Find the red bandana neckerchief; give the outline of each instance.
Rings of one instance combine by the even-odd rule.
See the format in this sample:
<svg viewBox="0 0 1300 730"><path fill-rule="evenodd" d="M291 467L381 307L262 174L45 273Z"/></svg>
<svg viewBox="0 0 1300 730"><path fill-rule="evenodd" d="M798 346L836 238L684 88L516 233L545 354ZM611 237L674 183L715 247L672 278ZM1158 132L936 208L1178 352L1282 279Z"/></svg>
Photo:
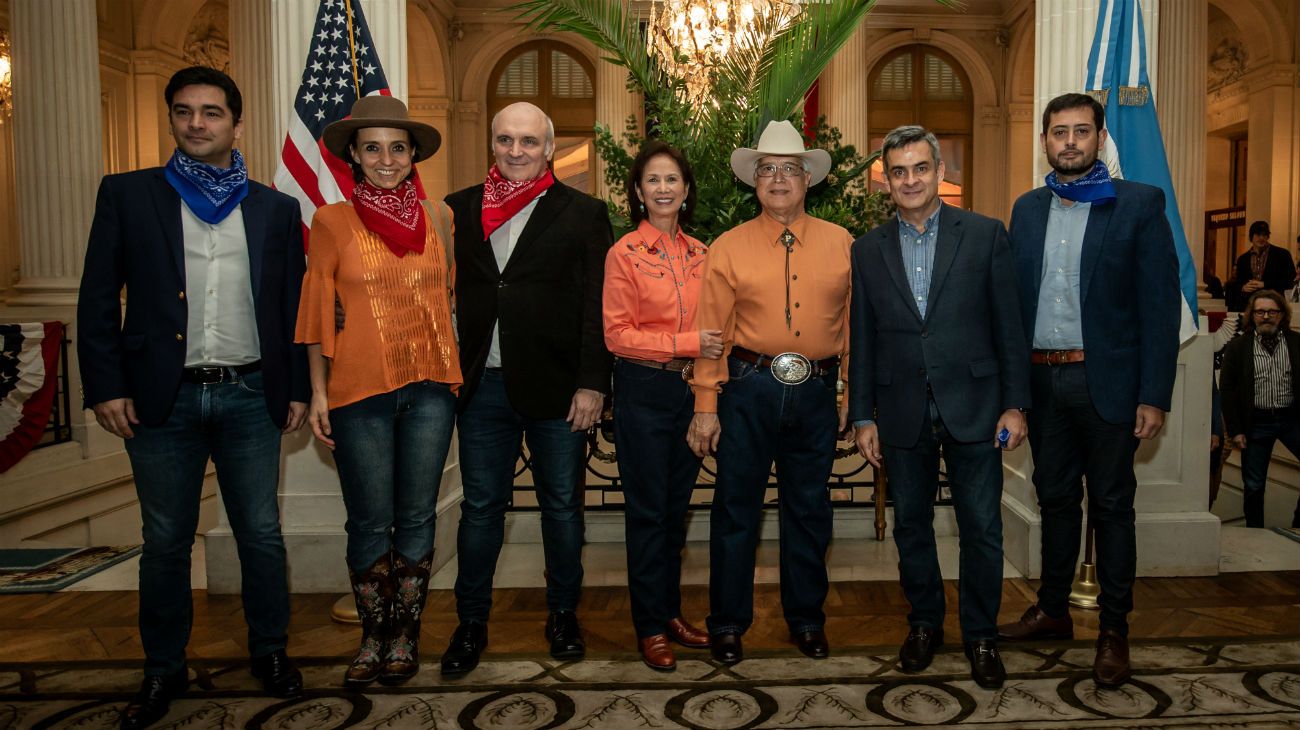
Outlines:
<svg viewBox="0 0 1300 730"><path fill-rule="evenodd" d="M513 217L551 186L555 181L554 175L549 169L540 177L524 181L512 181L504 178L495 164L490 168L484 187L481 218L485 241L496 230Z"/></svg>
<svg viewBox="0 0 1300 730"><path fill-rule="evenodd" d="M379 237L396 256L403 257L407 252L424 253L426 230L425 213L419 199L416 185L412 176L391 190L381 189L364 180L358 183L353 191L352 200L355 209L364 226Z"/></svg>

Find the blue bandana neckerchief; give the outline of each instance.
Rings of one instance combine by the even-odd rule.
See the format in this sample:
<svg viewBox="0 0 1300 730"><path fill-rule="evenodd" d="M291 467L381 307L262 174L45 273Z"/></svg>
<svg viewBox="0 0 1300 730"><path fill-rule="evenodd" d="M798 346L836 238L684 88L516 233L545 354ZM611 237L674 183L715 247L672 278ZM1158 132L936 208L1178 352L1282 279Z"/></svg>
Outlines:
<svg viewBox="0 0 1300 730"><path fill-rule="evenodd" d="M1116 192L1107 167L1102 161L1097 160L1091 171L1082 177L1067 183L1058 182L1057 171L1050 172L1045 179L1047 186L1060 197L1075 202L1104 203L1113 202L1116 198Z"/></svg>
<svg viewBox="0 0 1300 730"><path fill-rule="evenodd" d="M164 173L167 180L197 217L210 224L218 224L235 209L247 195L249 190L247 170L243 157L238 150L232 150L232 165L228 168L220 168L193 159L178 149L166 164Z"/></svg>

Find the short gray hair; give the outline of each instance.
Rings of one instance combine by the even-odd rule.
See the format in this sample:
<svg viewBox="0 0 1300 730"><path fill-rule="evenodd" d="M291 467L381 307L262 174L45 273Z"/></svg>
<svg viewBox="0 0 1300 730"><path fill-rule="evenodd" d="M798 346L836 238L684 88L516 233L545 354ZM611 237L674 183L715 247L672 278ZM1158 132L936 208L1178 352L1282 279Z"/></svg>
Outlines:
<svg viewBox="0 0 1300 730"><path fill-rule="evenodd" d="M545 153L549 155L553 153L555 144L555 134L552 118L537 106L539 112L541 112L546 124L546 134L544 142ZM490 131L494 139L496 126L499 116L505 110L504 108L496 113L493 117L490 126ZM489 151L491 150L491 146L489 146Z"/></svg>
<svg viewBox="0 0 1300 730"><path fill-rule="evenodd" d="M888 154L891 150L898 149L923 141L929 144L932 151L933 160L936 165L942 162L939 143L934 134L923 127L918 125L904 125L895 128L886 135L881 151L881 162L884 167L888 169Z"/></svg>

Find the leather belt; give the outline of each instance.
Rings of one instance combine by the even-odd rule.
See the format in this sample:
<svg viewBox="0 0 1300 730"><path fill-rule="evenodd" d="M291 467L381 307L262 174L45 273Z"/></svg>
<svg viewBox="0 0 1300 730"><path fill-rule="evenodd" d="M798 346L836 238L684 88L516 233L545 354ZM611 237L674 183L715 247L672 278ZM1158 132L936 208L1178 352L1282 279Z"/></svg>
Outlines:
<svg viewBox="0 0 1300 730"><path fill-rule="evenodd" d="M618 359L624 362L653 369L675 372L682 372L693 360L689 358L675 358L665 362L661 362L622 357Z"/></svg>
<svg viewBox="0 0 1300 730"><path fill-rule="evenodd" d="M1075 350L1032 350L1031 355L1031 364L1057 366L1072 363L1085 362L1085 351L1081 349Z"/></svg>
<svg viewBox="0 0 1300 730"><path fill-rule="evenodd" d="M206 385L237 381L239 377L260 371L262 367L260 360L237 366L218 366L182 368L182 380L191 383Z"/></svg>
<svg viewBox="0 0 1300 730"><path fill-rule="evenodd" d="M772 356L759 353L737 345L732 347L730 355L761 368L770 367L774 359L781 356ZM839 363L839 355L819 360L813 360L807 358L813 370L809 373L810 377L819 377L830 373Z"/></svg>

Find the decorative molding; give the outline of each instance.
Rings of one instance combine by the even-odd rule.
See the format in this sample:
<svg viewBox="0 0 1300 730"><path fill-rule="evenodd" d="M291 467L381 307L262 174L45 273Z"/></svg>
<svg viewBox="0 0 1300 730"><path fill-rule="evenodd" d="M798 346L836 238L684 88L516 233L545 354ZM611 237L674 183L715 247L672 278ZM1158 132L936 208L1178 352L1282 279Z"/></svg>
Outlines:
<svg viewBox="0 0 1300 730"><path fill-rule="evenodd" d="M208 0L194 17L184 42L183 52L185 61L193 65L207 66L228 73L230 69L230 47L227 28L229 28L228 9L225 3L220 0Z"/></svg>

